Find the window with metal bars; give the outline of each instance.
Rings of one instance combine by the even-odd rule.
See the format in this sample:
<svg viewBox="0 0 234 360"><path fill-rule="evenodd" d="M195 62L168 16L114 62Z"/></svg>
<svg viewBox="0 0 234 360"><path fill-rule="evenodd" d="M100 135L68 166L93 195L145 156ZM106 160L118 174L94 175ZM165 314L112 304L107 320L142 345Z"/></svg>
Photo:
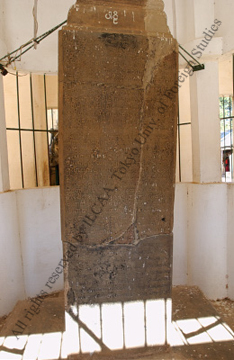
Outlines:
<svg viewBox="0 0 234 360"><path fill-rule="evenodd" d="M4 87L5 107L7 136L10 180L10 189L30 188L44 186L59 185L58 143L58 90L57 75L44 75L16 73L16 77L9 75L4 78ZM192 162L191 145L191 121L183 114L178 117L177 161L177 181L192 181L192 173L191 166Z"/></svg>
<svg viewBox="0 0 234 360"><path fill-rule="evenodd" d="M232 96L224 96L220 98L220 135L221 153L222 175L222 182L233 182L233 120L234 116L232 116L233 100Z"/></svg>
<svg viewBox="0 0 234 360"><path fill-rule="evenodd" d="M16 73L15 76L8 76L4 78L4 91L8 155L10 182L10 189L28 188L42 186L59 185L58 166L58 103L57 94L58 90L57 81L57 76L53 75L44 75Z"/></svg>
<svg viewBox="0 0 234 360"><path fill-rule="evenodd" d="M190 95L190 91L189 78L179 90L179 106L177 128L177 151L176 182L189 182L193 181L192 162L192 137L191 114Z"/></svg>

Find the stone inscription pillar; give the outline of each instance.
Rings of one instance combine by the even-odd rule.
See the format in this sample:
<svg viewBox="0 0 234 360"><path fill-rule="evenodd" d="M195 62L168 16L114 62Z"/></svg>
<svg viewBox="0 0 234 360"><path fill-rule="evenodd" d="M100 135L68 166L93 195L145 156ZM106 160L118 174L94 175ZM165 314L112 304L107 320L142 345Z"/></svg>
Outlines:
<svg viewBox="0 0 234 360"><path fill-rule="evenodd" d="M59 89L60 93L60 164L62 235L64 247L66 311L74 305L112 303L167 298L171 297L171 284L175 162L177 103L178 86L177 43L172 37L168 28L162 0L107 0L103 1L78 0L70 10L67 25L60 32Z"/></svg>

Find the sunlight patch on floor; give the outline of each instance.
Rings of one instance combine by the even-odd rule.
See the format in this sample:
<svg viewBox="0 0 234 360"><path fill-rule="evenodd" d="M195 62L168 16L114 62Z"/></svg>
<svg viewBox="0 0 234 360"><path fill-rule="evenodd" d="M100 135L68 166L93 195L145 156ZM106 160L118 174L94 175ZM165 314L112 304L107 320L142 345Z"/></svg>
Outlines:
<svg viewBox="0 0 234 360"><path fill-rule="evenodd" d="M18 336L18 341L16 336L0 337L0 360L46 360L67 359L68 355L74 354L99 352L103 350L118 350L145 347L160 346L168 344L174 347L183 345L185 346L234 340L234 333L227 324L223 323L220 317L216 316L203 317L195 319L187 319L171 321L171 299L157 299L153 300L141 301L119 303L121 302L89 305L72 306L65 314L66 322L66 331L50 333Z"/></svg>

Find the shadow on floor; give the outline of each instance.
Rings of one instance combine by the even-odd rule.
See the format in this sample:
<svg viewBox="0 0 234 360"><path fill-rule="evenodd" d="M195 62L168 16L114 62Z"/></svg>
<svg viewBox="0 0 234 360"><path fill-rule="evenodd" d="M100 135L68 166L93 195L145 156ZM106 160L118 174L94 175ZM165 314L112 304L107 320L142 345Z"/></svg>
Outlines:
<svg viewBox="0 0 234 360"><path fill-rule="evenodd" d="M172 348L162 344L156 347L125 349L118 351L109 351L107 346L101 353L79 353L83 346L77 343L77 339L65 330L64 319L64 306L63 293L57 293L41 299L34 299L18 302L15 308L8 317L0 333L0 360L53 360L64 359L75 360L79 359L83 360L90 359L96 360L103 359L108 360L117 359L180 360L189 359L228 360L234 360L234 334L232 330L223 320L211 304L197 287L174 287L172 296L173 312L172 325L169 340ZM95 343L101 342L100 338L90 326L79 319L72 324L76 332L78 327L84 339L88 337Z"/></svg>

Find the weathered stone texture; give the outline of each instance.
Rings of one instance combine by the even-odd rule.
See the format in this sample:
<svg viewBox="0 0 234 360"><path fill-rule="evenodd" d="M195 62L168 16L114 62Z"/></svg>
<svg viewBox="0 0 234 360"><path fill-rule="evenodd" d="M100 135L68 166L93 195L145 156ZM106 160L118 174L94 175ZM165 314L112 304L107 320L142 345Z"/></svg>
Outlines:
<svg viewBox="0 0 234 360"><path fill-rule="evenodd" d="M95 221L95 226L90 227L86 224L88 235L87 244L94 244L108 242L118 238L132 225L136 226L138 240L162 233L171 233L173 224L173 198L175 133L176 129L175 116L170 115L176 111L176 103L162 95L174 85L175 77L171 77L171 69L176 67L176 54L172 53L160 58L161 53L160 38L151 42L151 49L148 48L150 40L142 36L130 36L130 40L114 37L96 33L89 34L80 32L76 42L77 51L74 51L74 33L64 30L62 34L63 41L69 54L64 53L63 66L64 77L63 82L63 121L66 129L60 128L62 142L67 145L63 148L62 158L64 169L64 188L66 220L64 238L74 243L74 224L83 224L84 216L95 217L91 209L95 202L99 210L98 198L107 196L102 188L116 189L109 200L105 202L101 215ZM160 100L167 106L166 114L161 114L156 110L162 106ZM151 64L147 57L160 56L155 64ZM146 69L149 73L146 85L144 81ZM123 165L127 161L127 167Z"/></svg>
<svg viewBox="0 0 234 360"><path fill-rule="evenodd" d="M171 286L172 240L174 195L175 157L177 106L177 44L168 31L162 0L155 1L155 6L151 7L152 1L108 1L101 2L78 1L70 11L67 24L60 33L60 59L59 70L60 92L60 161L62 228L62 236L65 254L67 247L67 241L78 246L69 262L66 272L66 289L68 293L68 304L72 305L74 298L79 304L112 301L124 301L151 298L169 297Z"/></svg>
<svg viewBox="0 0 234 360"><path fill-rule="evenodd" d="M115 245L101 246L89 248L79 245L68 266L70 289L67 295L69 304L83 304L111 302L123 302L141 300L146 300L160 298L169 298L171 290L172 239L172 235L161 235L161 236L150 238L141 242L137 246ZM71 287L72 283L77 285Z"/></svg>

